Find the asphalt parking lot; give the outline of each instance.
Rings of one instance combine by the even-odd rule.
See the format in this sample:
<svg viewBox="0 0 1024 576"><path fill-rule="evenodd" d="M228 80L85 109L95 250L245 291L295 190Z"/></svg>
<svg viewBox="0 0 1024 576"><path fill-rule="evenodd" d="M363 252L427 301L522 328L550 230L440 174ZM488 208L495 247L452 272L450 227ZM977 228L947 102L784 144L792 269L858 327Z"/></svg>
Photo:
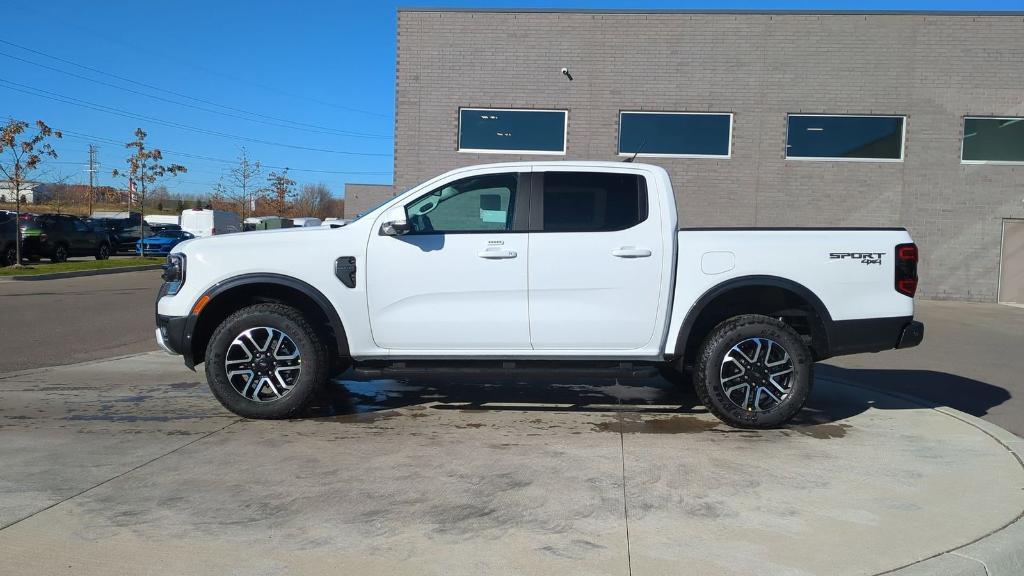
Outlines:
<svg viewBox="0 0 1024 576"><path fill-rule="evenodd" d="M993 305L920 302L919 315L929 328L924 345L914 350L849 357L820 365L809 407L787 429L757 432L728 429L703 410L692 393L657 379L436 377L396 380L337 379L324 404L300 419L282 422L244 421L221 409L198 374L153 349L151 324L156 271L53 281L0 283L0 296L14 296L4 321L0 398L0 547L4 552L0 573L23 574L396 574L863 574L910 574L1019 575L1024 569L1024 494L1023 441L994 424L1020 432L1020 359L1011 352L1024 345L1024 310Z"/></svg>

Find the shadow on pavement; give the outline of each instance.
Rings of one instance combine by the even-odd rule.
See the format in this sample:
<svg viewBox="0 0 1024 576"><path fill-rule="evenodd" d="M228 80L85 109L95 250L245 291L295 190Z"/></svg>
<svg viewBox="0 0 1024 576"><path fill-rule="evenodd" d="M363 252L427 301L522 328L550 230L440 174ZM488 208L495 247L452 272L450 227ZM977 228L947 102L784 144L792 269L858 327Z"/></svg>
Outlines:
<svg viewBox="0 0 1024 576"><path fill-rule="evenodd" d="M819 363L815 368L816 379L834 379L838 381L864 385L883 391L890 391L911 396L928 401L937 405L953 408L978 417L986 415L990 409L1009 400L1012 394L1004 388L980 381L944 372L924 370L878 369L850 369Z"/></svg>
<svg viewBox="0 0 1024 576"><path fill-rule="evenodd" d="M348 373L333 381L321 404L306 415L313 418L360 415L431 403L438 409L546 412L617 412L622 411L664 414L693 414L706 412L689 386L674 385L660 378L596 378L592 377L520 378L489 375L437 375L376 379L355 379ZM872 408L884 410L913 409L921 406L885 393L889 391L909 395L979 416L1010 398L1010 393L1001 387L947 373L921 370L849 369L820 364L816 368L815 388L804 409L791 423L795 426L812 426L845 420ZM865 386L854 393L837 394L830 380Z"/></svg>

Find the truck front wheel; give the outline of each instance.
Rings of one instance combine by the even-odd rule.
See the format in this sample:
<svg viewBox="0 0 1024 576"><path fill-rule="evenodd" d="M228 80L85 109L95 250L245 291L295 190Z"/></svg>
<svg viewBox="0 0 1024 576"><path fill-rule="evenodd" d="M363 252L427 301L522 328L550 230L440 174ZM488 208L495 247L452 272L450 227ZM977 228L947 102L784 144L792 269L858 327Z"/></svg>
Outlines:
<svg viewBox="0 0 1024 576"><path fill-rule="evenodd" d="M331 358L319 334L298 310L282 304L265 303L245 307L225 319L212 334L205 354L205 368L211 391L224 407L242 417L260 419L280 419L296 416L310 404L327 381Z"/></svg>
<svg viewBox="0 0 1024 576"><path fill-rule="evenodd" d="M737 428L772 428L784 424L797 414L808 398L813 380L813 364L810 352L799 335L791 327L776 319L760 315L743 315L728 319L712 329L700 348L694 373L694 384L696 392L707 409L724 422Z"/></svg>

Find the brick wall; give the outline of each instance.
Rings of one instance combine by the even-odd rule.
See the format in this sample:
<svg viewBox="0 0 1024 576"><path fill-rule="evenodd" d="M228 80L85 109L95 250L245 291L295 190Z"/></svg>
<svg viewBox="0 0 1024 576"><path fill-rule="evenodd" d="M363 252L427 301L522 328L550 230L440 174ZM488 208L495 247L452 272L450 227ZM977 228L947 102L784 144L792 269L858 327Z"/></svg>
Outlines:
<svg viewBox="0 0 1024 576"><path fill-rule="evenodd" d="M674 180L682 226L907 226L923 250L921 296L988 301L996 299L1001 218L1024 218L1024 165L961 165L959 158L963 115L1024 115L1024 15L667 13L532 12L403 10L399 12L395 147L395 189L403 189L451 168L485 162L558 158L549 156L474 154L456 152L459 106L568 109L567 159L616 160L619 110L711 111L735 113L731 159L644 159L667 168ZM904 163L785 161L786 113L904 114L908 117ZM559 73L563 65L575 76L572 83Z"/></svg>
<svg viewBox="0 0 1024 576"><path fill-rule="evenodd" d="M359 184L347 183L345 186L345 219L351 219L375 207L387 199L394 196L393 187L389 185L367 184Z"/></svg>

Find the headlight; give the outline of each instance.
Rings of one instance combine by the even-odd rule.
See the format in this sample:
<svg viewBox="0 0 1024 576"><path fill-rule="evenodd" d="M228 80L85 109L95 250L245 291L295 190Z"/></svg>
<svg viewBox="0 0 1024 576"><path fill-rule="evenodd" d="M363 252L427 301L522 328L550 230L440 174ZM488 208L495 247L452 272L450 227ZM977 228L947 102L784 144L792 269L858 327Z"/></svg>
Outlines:
<svg viewBox="0 0 1024 576"><path fill-rule="evenodd" d="M174 295L179 291L185 280L186 262L185 254L177 253L168 254L167 261L163 268L162 278L167 285L167 295Z"/></svg>

